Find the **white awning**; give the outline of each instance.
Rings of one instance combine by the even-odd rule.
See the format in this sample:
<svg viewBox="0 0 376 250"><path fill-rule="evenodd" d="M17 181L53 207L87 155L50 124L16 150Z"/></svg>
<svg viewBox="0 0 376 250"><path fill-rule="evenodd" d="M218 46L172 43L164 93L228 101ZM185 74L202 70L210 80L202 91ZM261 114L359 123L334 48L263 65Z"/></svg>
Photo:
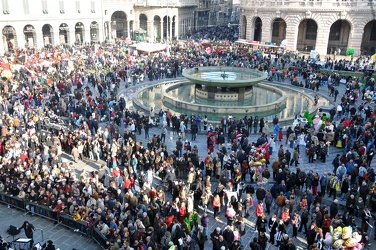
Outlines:
<svg viewBox="0 0 376 250"><path fill-rule="evenodd" d="M155 52L162 51L166 49L166 45L165 44L157 43L139 43L137 44L136 45L136 50L137 50L150 53Z"/></svg>

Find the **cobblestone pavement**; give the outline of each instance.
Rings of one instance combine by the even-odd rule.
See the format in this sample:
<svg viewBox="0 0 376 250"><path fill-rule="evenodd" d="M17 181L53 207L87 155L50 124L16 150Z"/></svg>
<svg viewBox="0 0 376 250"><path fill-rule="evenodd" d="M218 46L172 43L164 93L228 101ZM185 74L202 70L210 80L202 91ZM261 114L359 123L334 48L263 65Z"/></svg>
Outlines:
<svg viewBox="0 0 376 250"><path fill-rule="evenodd" d="M34 240L35 244L39 242L42 244L48 240L52 240L57 248L58 247L62 250L70 250L73 248L80 250L101 250L102 248L93 240L88 241L88 238L84 237L70 229L59 225L55 226L53 222L36 216L26 215L22 212L13 208L9 208L1 203L0 208L0 234L7 242L11 242L14 239L6 232L10 224L20 228L25 220L29 221L37 229L34 233ZM15 239L22 238L26 238L23 229L20 234L14 237Z"/></svg>
<svg viewBox="0 0 376 250"><path fill-rule="evenodd" d="M301 147L300 162L300 169L312 170L321 176L324 172L333 172L333 167L332 162L336 155L337 154L342 154L343 149L339 149L332 146L329 151L325 163L318 160L313 163L308 163L308 158L304 151L304 146ZM246 248L249 248L249 244L253 238L258 236L258 233L254 229L256 218L254 211L246 220L247 228L246 235L242 237L243 243ZM197 146L200 158L204 159L207 151L205 134L199 134L196 140L191 142L191 146ZM337 87L339 91L339 95L336 102L328 96L328 90L326 86L322 86L317 93L321 96L330 100L331 105L336 105L340 103L340 98L345 91L345 86L343 84ZM222 208L220 219L216 221L211 215L210 220L209 233L215 230L216 227L224 228L227 222L227 220L224 215L224 209ZM168 136L166 136L166 144L169 151L173 150L178 136L177 134L170 131ZM299 233L297 238L293 240L298 249L307 249L307 244L305 236L303 233ZM151 83L144 83L144 85L132 87L129 89L120 90L118 94L125 93L127 98L131 99L134 92L133 88L138 88ZM137 135L137 140L146 145L148 140L142 130L142 135ZM160 128L152 128L148 131L151 138L153 134L160 134L161 130ZM326 195L323 200L323 204L330 206L332 199ZM256 141L260 134L251 134L249 138L250 143ZM275 147L277 150L281 144L285 145L285 149L289 147L285 143L285 138L281 142L277 141ZM273 152L270 162L277 160L277 152ZM316 92L302 88L299 89L303 91L307 92L314 96ZM205 245L207 249L213 247L210 239ZM287 229L290 236L292 235L292 227L290 224ZM267 249L276 249L278 248L268 243ZM291 86L288 82L282 83L273 83L276 84L285 84ZM373 236L373 229L370 229L369 234ZM336 122L339 122L340 117L335 117ZM187 133L186 138L190 139L190 133ZM295 171L295 167L290 167L291 171ZM248 175L247 183L251 183ZM213 191L216 185L215 181L213 184ZM358 217L358 225L360 225L360 220ZM255 204L252 210L255 211ZM289 150L293 153L293 148ZM158 178L155 182L159 183ZM272 184L269 183L266 188ZM320 99L318 104L320 107ZM355 105L359 105L360 101ZM253 200L256 200L254 196ZM268 232L267 235L269 237Z"/></svg>
<svg viewBox="0 0 376 250"><path fill-rule="evenodd" d="M0 228L1 236L6 235L5 231L10 224L21 225L23 221L27 219L38 228L42 228L44 233L44 240L52 239L61 250L69 250L75 247L78 249L101 249L92 241L86 243L87 239L61 226L55 228L52 222L36 217L25 216L19 211L12 209L8 209L4 206L0 204L0 217L2 222ZM331 163L337 153L341 153L344 150L331 147L325 163L318 161L309 164L307 156L302 151L300 161L300 167L309 170L311 169L321 175L325 172L332 172L333 168ZM256 219L254 211L246 220L247 229L245 234L242 238L245 249L249 249L249 243L253 238L258 236L254 229ZM203 159L206 155L207 150L206 145L206 135L202 133L198 135L196 140L191 142L192 148L195 144L198 148L199 154ZM127 100L127 107L131 106L131 102L132 96L138 88L152 83L146 81L145 83L127 88L121 87L119 93L124 95ZM214 220L211 209L209 210L210 220L209 228L208 232L210 233L217 227L224 228L227 220L225 219L223 209L218 220ZM97 169L104 162L100 161L96 162L87 160L76 163L76 170L80 171L84 169L90 170ZM166 138L166 144L169 152L175 147L175 143L178 137L176 133L169 131L169 135ZM294 241L298 249L307 249L305 235L299 233L297 238ZM142 135L137 135L137 141L141 141L145 146L148 142L142 130ZM160 134L160 128L153 127L149 131L149 135ZM251 134L248 141L256 141L260 134ZM320 95L327 96L327 87L322 87L319 92ZM326 196L323 200L324 205L330 205L332 200ZM209 240L205 244L205 249L211 249L213 243ZM345 86L342 85L338 87L341 97L345 90ZM272 154L270 163L277 159L277 152ZM41 235L36 233L36 242L41 241ZM156 177L153 184L160 185L160 180ZM71 157L64 154L64 160L71 161ZM288 226L288 234L292 236L292 227ZM268 244L267 249L277 249L277 247ZM276 148L285 143L277 141ZM187 133L186 138L190 140L190 133ZM213 189L217 183L213 180ZM295 167L291 167L291 171L295 171ZM167 199L171 199L171 195L167 195ZM369 231L370 235L373 235L373 232ZM288 84L287 82L277 84ZM266 188L272 184L268 183ZM203 214L201 208L199 213ZM337 105L340 98L337 98ZM10 241L11 237L6 240ZM249 178L246 182L249 183ZM100 125L105 126L105 124ZM255 209L255 204L253 210Z"/></svg>

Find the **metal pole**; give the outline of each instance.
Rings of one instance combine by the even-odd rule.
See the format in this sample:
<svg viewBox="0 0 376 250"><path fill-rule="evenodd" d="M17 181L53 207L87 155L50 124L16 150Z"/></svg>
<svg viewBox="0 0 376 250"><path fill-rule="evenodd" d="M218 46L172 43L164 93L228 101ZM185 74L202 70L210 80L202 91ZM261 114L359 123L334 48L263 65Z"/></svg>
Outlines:
<svg viewBox="0 0 376 250"><path fill-rule="evenodd" d="M42 228L36 228L36 230L41 230L42 239L42 243L44 241L43 230Z"/></svg>

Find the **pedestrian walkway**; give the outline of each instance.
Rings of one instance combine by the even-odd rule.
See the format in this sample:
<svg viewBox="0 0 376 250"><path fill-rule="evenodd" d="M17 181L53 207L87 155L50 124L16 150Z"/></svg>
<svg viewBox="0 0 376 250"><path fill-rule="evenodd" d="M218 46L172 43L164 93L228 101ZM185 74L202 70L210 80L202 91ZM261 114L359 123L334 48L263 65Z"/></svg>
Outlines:
<svg viewBox="0 0 376 250"><path fill-rule="evenodd" d="M69 244L73 242L77 249L101 249L92 241L87 244L87 237L81 237L76 233L61 226L54 227L53 223L49 221L28 215L24 216L21 212L1 206L0 215L5 223L2 227L2 235L6 235L5 232L9 224L21 225L23 221L27 219L37 228L43 229L43 240L54 239L54 243L62 250L67 249L71 249ZM333 168L331 163L337 153L342 153L342 149L331 147L329 154L325 163L318 161L308 165L308 159L304 152L301 152L300 167L309 170L313 170L321 175L325 172L332 172ZM254 230L256 219L255 213L251 213L251 216L246 219L246 223L247 227L245 236L242 239L244 246L248 247L253 238L259 235ZM97 162L84 159L86 160L80 162L74 165L78 174L84 171L90 171L97 170L101 164L106 164L102 161ZM191 142L192 147L197 146L200 157L205 158L207 150L206 137L206 133L200 133L195 141ZM119 91L119 95L126 93L127 100L127 104L131 104L132 94L138 89L153 82L145 82L138 85L125 88L123 83L121 83L121 88ZM209 234L218 227L223 228L225 227L227 220L224 215L223 209L218 220L214 220L211 216L210 218ZM179 136L170 130L166 139L167 150L171 153ZM295 242L299 250L307 248L305 236L300 233ZM137 140L146 145L149 140L145 138L143 130L141 135L137 134ZM161 133L161 129L156 127L151 127L149 133L151 135ZM326 87L322 87L318 93L322 96L328 98L328 93ZM252 142L257 140L260 134L251 134L249 140ZM41 231L39 235L36 231L35 238L35 242L42 241ZM345 91L345 86L341 84L338 88L341 96ZM155 177L153 185L157 186L161 184L161 180ZM64 161L73 161L69 155L63 154ZM281 145L285 145L285 138L282 142L276 141L276 149ZM277 159L277 155L275 151L271 157L270 163ZM323 203L329 206L331 202L330 198L325 198ZM316 91L301 89L314 95ZM288 234L292 235L292 228L288 226ZM276 249L276 247L269 244L267 249ZM211 248L211 240L206 245L207 248ZM332 99L331 102L334 105L338 104L340 97L335 104ZM213 181L213 189L217 185L216 181ZM167 199L171 199L171 195L167 194ZM123 127L121 127L119 132L123 133ZM290 167L293 172L296 167ZM279 83L292 86L288 83ZM99 124L104 127L106 123ZM188 132L187 138L191 138ZM266 188L271 186L267 183ZM8 218L17 218L16 220ZM246 183L249 183L249 178Z"/></svg>
<svg viewBox="0 0 376 250"><path fill-rule="evenodd" d="M6 232L9 227L9 225L13 225L17 227L21 227L24 221L28 221L33 224L36 229L34 233L34 240L35 244L39 242L43 244L48 240L52 240L55 246L61 250L71 250L74 248L78 250L102 250L102 248L93 240L88 241L88 238L74 232L74 230L68 229L60 225L56 225L52 222L48 220L41 218L37 216L26 215L22 212L13 208L6 208L8 207L0 203L0 234L7 242L11 242L14 238ZM26 238L23 229L20 234L15 236L14 239L22 238Z"/></svg>

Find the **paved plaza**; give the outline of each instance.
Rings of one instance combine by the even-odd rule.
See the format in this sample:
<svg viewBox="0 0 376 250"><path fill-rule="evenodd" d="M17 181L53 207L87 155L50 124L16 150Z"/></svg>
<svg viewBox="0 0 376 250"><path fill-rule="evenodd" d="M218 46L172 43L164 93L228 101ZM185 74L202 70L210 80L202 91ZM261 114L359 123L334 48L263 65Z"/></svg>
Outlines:
<svg viewBox="0 0 376 250"><path fill-rule="evenodd" d="M43 240L45 241L49 239L53 240L56 246L63 250L71 250L72 248L81 249L102 249L92 240L88 242L86 236L82 236L60 225L56 227L53 222L37 217L32 217L14 209L8 209L5 205L0 205L0 215L1 219L0 232L1 236L5 237L8 242L13 239L7 235L6 231L9 225L21 226L23 221L27 220L33 224L37 228L43 230ZM300 160L300 169L313 170L321 175L325 172L333 172L332 161L337 153L341 153L344 150L331 147L330 151L325 163L318 161L308 164L308 158L305 153L303 148L301 149ZM253 238L258 236L254 229L256 217L254 212L246 220L247 227L245 236L241 237L246 250L249 249L249 243ZM204 159L207 151L206 144L206 134L200 133L195 141L191 142L192 147L196 145L200 156ZM210 219L209 234L217 227L224 228L227 221L224 216L224 211L222 207L220 218L216 221L212 216L212 212L209 211ZM93 162L95 161L85 160L76 164L76 170L80 173L82 169L86 169L90 170L97 169L103 161ZM127 99L127 105L129 104L133 94L136 89L152 83L148 82L125 89L121 88L118 95L124 94ZM178 138L177 134L169 130L169 134L166 138L167 151L171 152L175 146L175 143ZM305 236L300 232L298 236L294 241L298 249L307 249ZM155 134L160 134L162 129L154 127L149 130L150 138ZM145 146L148 141L145 137L143 130L141 135L137 135L137 141L141 141ZM41 230L35 231L35 242L42 242ZM328 96L327 87L322 87L319 92L321 95ZM255 142L260 134L251 134L249 142ZM323 199L323 203L329 207L331 201L327 196ZM276 141L276 150L283 143L286 149L285 138L282 142ZM345 90L345 86L342 85L338 87L341 97ZM277 159L277 151L271 155L271 163ZM71 161L71 156L64 154L63 157L65 161ZM155 186L160 185L160 180L156 177L153 184ZM211 249L212 245L210 239L206 244L206 249ZM292 236L292 227L288 226L288 234ZM267 249L276 249L278 248L269 244ZM216 186L215 178L212 177L214 189ZM187 133L186 137L189 141L191 134ZM22 231L18 237L23 238L24 234ZM167 194L167 199L171 199L171 195ZM289 167L293 172L296 167ZM369 235L373 235L372 228ZM282 84L291 85L287 82ZM341 99L337 98L337 103ZM121 132L123 132L123 128L120 128ZM296 201L300 200L299 196ZM249 178L246 182L249 183ZM200 214L203 214L201 209ZM267 187L271 185L270 182ZM253 210L255 209L255 204Z"/></svg>

